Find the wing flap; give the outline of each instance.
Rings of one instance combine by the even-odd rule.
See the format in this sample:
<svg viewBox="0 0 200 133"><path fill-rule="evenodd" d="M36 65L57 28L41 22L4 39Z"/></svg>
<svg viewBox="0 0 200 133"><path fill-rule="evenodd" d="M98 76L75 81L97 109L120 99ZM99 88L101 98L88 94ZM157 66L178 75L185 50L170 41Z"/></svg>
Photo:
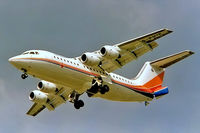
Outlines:
<svg viewBox="0 0 200 133"><path fill-rule="evenodd" d="M185 50L187 51L183 51L179 53L168 56L157 60L151 62L150 64L153 66L161 68L166 68L176 63L177 62L178 62L191 55L195 53L189 50Z"/></svg>

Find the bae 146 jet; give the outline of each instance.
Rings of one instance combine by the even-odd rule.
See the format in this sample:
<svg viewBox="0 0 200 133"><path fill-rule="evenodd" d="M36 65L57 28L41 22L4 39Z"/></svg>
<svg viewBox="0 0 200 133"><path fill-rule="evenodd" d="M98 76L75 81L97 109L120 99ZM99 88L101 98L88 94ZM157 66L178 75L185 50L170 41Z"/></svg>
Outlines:
<svg viewBox="0 0 200 133"><path fill-rule="evenodd" d="M98 97L112 101L129 102L143 102L147 105L154 99L160 98L168 93L168 87L163 86L163 79L166 68L187 57L193 54L189 49L157 60L146 62L136 77L131 79L126 78L112 72L121 68L128 63L139 58L141 56L157 47L159 45L154 41L172 32L171 30L166 29L162 29L118 44L112 45L105 45L100 50L93 52L87 52L78 57L73 58L69 58L50 52L42 50L30 50L9 59L9 62L24 73L21 76L22 79L26 79L30 75L41 80L37 86L38 89L31 92L28 98L34 103L27 113L28 115L35 116L46 108L51 111L63 103L69 102L73 103L74 107L78 109L84 106L84 102L79 98L83 93L87 93L88 97Z"/></svg>

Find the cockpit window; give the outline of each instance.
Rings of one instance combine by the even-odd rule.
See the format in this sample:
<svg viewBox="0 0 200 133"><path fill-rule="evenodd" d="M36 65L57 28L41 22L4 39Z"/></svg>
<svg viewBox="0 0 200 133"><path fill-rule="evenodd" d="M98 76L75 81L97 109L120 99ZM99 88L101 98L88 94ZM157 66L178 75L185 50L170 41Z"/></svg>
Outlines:
<svg viewBox="0 0 200 133"><path fill-rule="evenodd" d="M29 54L29 52L24 52L26 53L22 53L24 54L22 55Z"/></svg>
<svg viewBox="0 0 200 133"><path fill-rule="evenodd" d="M30 54L39 54L39 52L35 51L37 52L33 51L30 51L32 52L24 52L23 55Z"/></svg>

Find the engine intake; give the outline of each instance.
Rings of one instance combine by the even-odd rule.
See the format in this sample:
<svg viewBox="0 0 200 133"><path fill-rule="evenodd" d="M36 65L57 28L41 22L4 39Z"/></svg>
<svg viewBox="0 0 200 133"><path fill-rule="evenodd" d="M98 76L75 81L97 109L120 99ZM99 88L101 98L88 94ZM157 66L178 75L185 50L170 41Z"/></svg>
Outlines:
<svg viewBox="0 0 200 133"><path fill-rule="evenodd" d="M48 98L48 96L44 93L38 90L35 90L31 92L29 96L29 100L30 100L37 103L46 103L46 102Z"/></svg>
<svg viewBox="0 0 200 133"><path fill-rule="evenodd" d="M38 89L39 90L43 92L52 93L56 92L57 90L58 92L57 86L53 83L42 80L42 81L39 82L37 87Z"/></svg>
<svg viewBox="0 0 200 133"><path fill-rule="evenodd" d="M85 53L81 56L81 62L87 65L94 66L95 65L99 65L101 61L100 57L97 55L93 53L87 53L89 52Z"/></svg>
<svg viewBox="0 0 200 133"><path fill-rule="evenodd" d="M107 45L103 47L102 47L100 51L101 56L103 56L103 57L111 59L111 58L114 59L120 58L120 49L117 47L115 46L111 46Z"/></svg>

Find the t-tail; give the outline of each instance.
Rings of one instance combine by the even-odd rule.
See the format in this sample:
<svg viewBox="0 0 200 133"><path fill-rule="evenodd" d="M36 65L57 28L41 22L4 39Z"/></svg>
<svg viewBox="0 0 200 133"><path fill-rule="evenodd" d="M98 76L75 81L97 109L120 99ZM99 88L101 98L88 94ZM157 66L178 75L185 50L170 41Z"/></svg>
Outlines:
<svg viewBox="0 0 200 133"><path fill-rule="evenodd" d="M169 93L168 88L168 87L163 86L163 80L166 68L176 63L193 54L194 54L194 52L187 50L186 51L182 51L182 52L171 55L157 60L149 62L146 62L138 74L133 80L135 84L145 92L152 94L152 96L157 98L157 99Z"/></svg>

